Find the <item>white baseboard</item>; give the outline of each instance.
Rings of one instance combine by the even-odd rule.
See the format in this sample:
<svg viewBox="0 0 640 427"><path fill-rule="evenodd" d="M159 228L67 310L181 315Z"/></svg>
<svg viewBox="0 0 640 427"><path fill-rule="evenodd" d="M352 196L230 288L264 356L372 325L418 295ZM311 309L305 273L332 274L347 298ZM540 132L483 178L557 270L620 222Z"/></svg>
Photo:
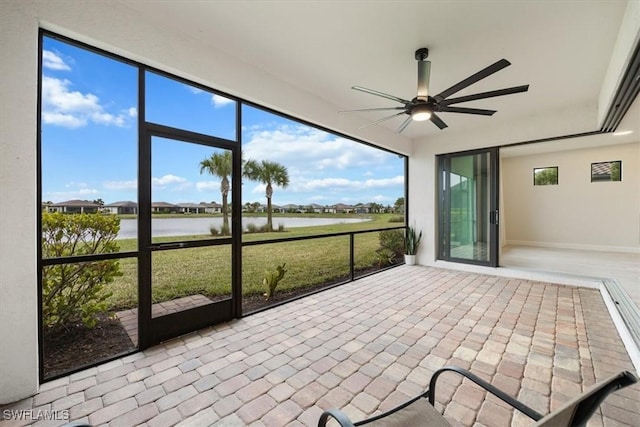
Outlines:
<svg viewBox="0 0 640 427"><path fill-rule="evenodd" d="M581 250L605 252L634 253L640 253L640 246L618 246L598 245L594 245L574 243L566 243L544 242L532 241L510 240L505 241L508 247L509 245L516 246L524 246L548 248Z"/></svg>

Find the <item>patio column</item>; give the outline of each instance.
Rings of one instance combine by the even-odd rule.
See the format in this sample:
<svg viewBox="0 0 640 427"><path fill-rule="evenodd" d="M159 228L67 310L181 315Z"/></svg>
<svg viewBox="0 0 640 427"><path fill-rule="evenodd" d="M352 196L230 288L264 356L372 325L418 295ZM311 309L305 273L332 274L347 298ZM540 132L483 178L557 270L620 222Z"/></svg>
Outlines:
<svg viewBox="0 0 640 427"><path fill-rule="evenodd" d="M38 386L38 330L36 226L36 141L38 22L35 16L14 2L0 2L0 91L2 102L2 125L0 129L0 237L0 404L11 402L35 394Z"/></svg>

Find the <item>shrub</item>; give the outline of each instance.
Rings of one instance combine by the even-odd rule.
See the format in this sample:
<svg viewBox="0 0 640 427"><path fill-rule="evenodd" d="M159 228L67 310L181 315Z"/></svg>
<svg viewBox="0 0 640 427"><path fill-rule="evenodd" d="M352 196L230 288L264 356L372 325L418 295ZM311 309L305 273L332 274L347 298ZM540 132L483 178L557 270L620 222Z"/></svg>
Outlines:
<svg viewBox="0 0 640 427"><path fill-rule="evenodd" d="M246 232L249 233L254 233L258 232L258 228L256 224L252 223L248 223L246 227Z"/></svg>
<svg viewBox="0 0 640 427"><path fill-rule="evenodd" d="M379 233L380 248L376 250L380 264L386 263L389 264L393 264L394 260L403 256L404 252L404 234L402 230L386 230Z"/></svg>
<svg viewBox="0 0 640 427"><path fill-rule="evenodd" d="M272 231L269 226L268 224L264 224L259 227L258 228L257 232L263 233L267 233Z"/></svg>
<svg viewBox="0 0 640 427"><path fill-rule="evenodd" d="M397 256L401 257L404 253L404 235L403 230L400 229L396 230L391 230L381 231L379 234L380 247L389 249L394 252Z"/></svg>
<svg viewBox="0 0 640 427"><path fill-rule="evenodd" d="M42 270L42 298L43 324L48 327L55 327L80 321L88 327L94 327L98 320L98 314L107 311L107 300L112 294L104 289L106 285L122 274L117 260L103 260L101 261L79 262L45 266ZM42 213L42 258L51 258L117 252L119 248L115 240L120 227L119 217L109 215L83 214L66 215L61 213Z"/></svg>
<svg viewBox="0 0 640 427"><path fill-rule="evenodd" d="M394 264L397 256L398 255L388 248L384 248L380 247L376 251L377 260L380 267Z"/></svg>
<svg viewBox="0 0 640 427"><path fill-rule="evenodd" d="M280 223L278 225L278 232L283 232L285 231L285 227L284 224Z"/></svg>
<svg viewBox="0 0 640 427"><path fill-rule="evenodd" d="M279 282L284 276L287 271L283 268L287 265L284 262L282 266L276 266L275 270L267 271L265 276L263 279L263 284L267 289L265 295L267 301L272 297Z"/></svg>
<svg viewBox="0 0 640 427"><path fill-rule="evenodd" d="M210 231L211 236L217 237L220 233L220 231L213 225L211 225L209 229Z"/></svg>

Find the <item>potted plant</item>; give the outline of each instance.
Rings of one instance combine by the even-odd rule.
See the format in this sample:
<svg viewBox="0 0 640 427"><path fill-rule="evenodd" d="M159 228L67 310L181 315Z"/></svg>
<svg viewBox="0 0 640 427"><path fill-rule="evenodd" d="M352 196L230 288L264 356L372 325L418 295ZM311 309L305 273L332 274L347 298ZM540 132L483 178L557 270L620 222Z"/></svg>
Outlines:
<svg viewBox="0 0 640 427"><path fill-rule="evenodd" d="M415 265L415 259L416 255L422 235L422 230L418 233L414 227L408 226L406 230L405 241L405 254L404 256L406 265Z"/></svg>

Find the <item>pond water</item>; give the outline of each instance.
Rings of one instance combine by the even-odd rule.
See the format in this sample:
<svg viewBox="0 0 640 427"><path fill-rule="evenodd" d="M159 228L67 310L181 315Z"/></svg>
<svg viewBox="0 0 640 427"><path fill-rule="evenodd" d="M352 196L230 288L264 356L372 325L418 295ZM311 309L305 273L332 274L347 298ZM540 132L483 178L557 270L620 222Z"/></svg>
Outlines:
<svg viewBox="0 0 640 427"><path fill-rule="evenodd" d="M202 217L204 218L186 216L185 218L152 218L152 237L210 234L210 227L213 226L220 230L223 221L221 217ZM348 223L358 223L370 220L365 218L318 218L296 217L278 217L273 219L273 227L276 228L282 224L285 229L291 228ZM137 219L122 219L120 225L120 231L117 238L124 239L137 238ZM247 225L251 223L259 227L267 223L267 217L253 217L245 216L243 219L243 228L246 229Z"/></svg>

